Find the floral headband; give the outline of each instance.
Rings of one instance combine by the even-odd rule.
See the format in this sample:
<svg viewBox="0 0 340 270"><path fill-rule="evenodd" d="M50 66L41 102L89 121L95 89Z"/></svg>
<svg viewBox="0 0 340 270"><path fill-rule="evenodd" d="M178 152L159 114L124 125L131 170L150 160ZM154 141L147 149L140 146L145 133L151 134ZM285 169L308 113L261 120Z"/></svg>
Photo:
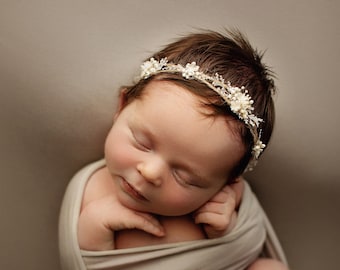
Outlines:
<svg viewBox="0 0 340 270"><path fill-rule="evenodd" d="M252 150L252 159L246 169L251 169L255 164L261 153L264 149L266 145L260 140L261 134L260 124L263 120L252 113L254 109L252 105L254 103L244 86L240 87L232 86L229 81L225 82L224 78L217 73L213 76L210 76L200 71L199 70L199 66L194 62L188 63L184 66L168 62L167 58L163 58L159 61L158 61L153 58L144 62L141 66L141 70L140 79L146 79L153 75L161 73L181 73L183 77L189 80L196 80L205 84L214 91L219 94L228 105L233 113L238 116L239 119L243 121L252 134L254 143Z"/></svg>

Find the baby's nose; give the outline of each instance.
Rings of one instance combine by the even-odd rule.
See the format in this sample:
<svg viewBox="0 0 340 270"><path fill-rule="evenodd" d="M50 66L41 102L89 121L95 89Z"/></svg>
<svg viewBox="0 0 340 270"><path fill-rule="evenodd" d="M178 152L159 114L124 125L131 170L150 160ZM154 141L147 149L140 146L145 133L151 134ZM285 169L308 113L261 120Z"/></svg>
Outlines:
<svg viewBox="0 0 340 270"><path fill-rule="evenodd" d="M159 161L152 159L154 160L145 161L141 162L137 165L137 169L140 174L142 175L145 180L151 183L156 186L160 186L162 182L162 176L164 172L164 167L161 161Z"/></svg>

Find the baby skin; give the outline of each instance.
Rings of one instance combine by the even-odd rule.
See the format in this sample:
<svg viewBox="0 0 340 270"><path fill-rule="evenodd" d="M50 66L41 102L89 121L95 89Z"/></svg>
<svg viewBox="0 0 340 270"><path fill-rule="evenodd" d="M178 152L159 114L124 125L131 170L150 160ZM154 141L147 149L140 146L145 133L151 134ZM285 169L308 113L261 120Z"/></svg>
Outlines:
<svg viewBox="0 0 340 270"><path fill-rule="evenodd" d="M178 85L163 81L153 81L146 86L142 96L127 104L123 92L120 98L120 105L113 124L105 143L105 154L106 166L94 173L89 180L84 193L78 227L78 240L81 248L87 250L107 250L220 237L228 233L234 227L237 217L237 208L241 200L243 189L242 179L233 185L226 185L228 176L243 154L244 150L243 145L232 130L233 121L226 122L225 117L208 117L208 109L201 107L199 98ZM256 267L250 269L284 269L282 268Z"/></svg>

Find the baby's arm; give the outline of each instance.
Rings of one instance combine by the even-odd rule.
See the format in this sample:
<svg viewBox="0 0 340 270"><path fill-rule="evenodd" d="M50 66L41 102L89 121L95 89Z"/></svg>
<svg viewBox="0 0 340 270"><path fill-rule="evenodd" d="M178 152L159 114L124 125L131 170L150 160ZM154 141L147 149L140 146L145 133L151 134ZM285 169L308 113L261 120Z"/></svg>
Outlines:
<svg viewBox="0 0 340 270"><path fill-rule="evenodd" d="M220 191L205 204L199 209L195 213L195 222L204 224L203 226L206 234L208 238L215 238L220 237L226 234L234 227L236 223L237 213L237 209L240 203L242 196L244 187L244 183L241 178L237 183L231 185L227 185L223 187Z"/></svg>
<svg viewBox="0 0 340 270"><path fill-rule="evenodd" d="M109 250L115 248L114 241L114 231L126 229L133 229L135 228L160 237L164 235L163 229L158 220L151 215L144 213L134 211L121 205L115 197L111 196L107 196L88 203L81 212L78 223L78 240L80 248L86 250Z"/></svg>

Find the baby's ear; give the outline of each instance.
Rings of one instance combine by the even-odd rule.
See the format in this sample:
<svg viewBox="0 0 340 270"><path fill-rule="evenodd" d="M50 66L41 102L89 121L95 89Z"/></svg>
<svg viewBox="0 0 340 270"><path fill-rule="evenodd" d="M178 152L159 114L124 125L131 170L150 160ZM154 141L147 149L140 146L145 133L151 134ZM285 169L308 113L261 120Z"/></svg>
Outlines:
<svg viewBox="0 0 340 270"><path fill-rule="evenodd" d="M118 102L118 104L116 112L114 116L114 119L116 119L120 113L124 108L127 104L127 96L126 91L127 93L127 88L121 88L120 91Z"/></svg>

